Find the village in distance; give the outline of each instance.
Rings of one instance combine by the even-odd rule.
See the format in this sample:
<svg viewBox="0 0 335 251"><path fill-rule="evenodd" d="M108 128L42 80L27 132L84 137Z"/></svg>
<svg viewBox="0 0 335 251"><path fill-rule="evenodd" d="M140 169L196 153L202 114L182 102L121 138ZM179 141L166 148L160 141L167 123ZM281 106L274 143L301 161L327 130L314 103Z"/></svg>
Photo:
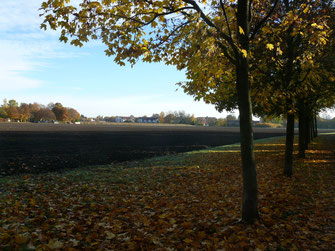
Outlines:
<svg viewBox="0 0 335 251"><path fill-rule="evenodd" d="M205 126L234 127L239 127L239 118L233 114L229 114L225 118L207 117L196 117L183 111L173 111L156 113L151 116L146 116L136 117L132 115L128 116L122 116L118 115L112 116L104 116L100 115L96 117L87 117L84 115L79 113L75 108L65 107L60 103L50 103L46 106L38 103L18 103L15 99L8 100L4 98L3 103L0 107L0 122L22 122L45 123L52 123L56 124L63 123L71 124L92 123L97 123L101 124L106 123L149 124L163 124L182 125ZM264 117L253 121L254 127L269 128L282 128L286 126L286 120L281 117L272 118L270 117ZM318 128L330 129L335 128L335 119L318 117L317 120L318 124Z"/></svg>

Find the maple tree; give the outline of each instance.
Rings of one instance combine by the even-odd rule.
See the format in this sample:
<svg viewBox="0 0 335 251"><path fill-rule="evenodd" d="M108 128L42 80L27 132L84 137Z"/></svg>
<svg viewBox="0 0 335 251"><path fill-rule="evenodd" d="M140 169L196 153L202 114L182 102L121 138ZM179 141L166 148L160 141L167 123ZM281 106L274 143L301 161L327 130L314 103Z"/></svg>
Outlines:
<svg viewBox="0 0 335 251"><path fill-rule="evenodd" d="M311 115L317 111L333 105L333 88L334 68L333 64L323 63L332 61L324 55L330 55L335 45L330 41L333 36L331 26L333 2L327 1L279 1L274 15L270 16L266 26L259 32L259 36L251 44L250 61L251 97L253 101L253 109L255 114L261 116L285 116L287 121L286 148L284 170L286 176L292 176L293 155L294 125L295 118L299 114L300 153L304 151L308 140ZM202 68L207 72L211 62L217 62L221 65L209 72L208 78L197 79L197 71L189 73L195 75L194 80L181 84L185 91L198 99L203 99L207 102L215 104L218 110L231 110L237 107L237 93L234 88L235 82L230 78L215 75L216 69L228 69L225 61L220 61L218 55L213 53L212 57L205 62L198 59L198 71ZM309 122L304 123L304 119Z"/></svg>
<svg viewBox="0 0 335 251"><path fill-rule="evenodd" d="M320 77L321 72L325 72L325 68L318 62L324 57L324 51L331 45L328 41L332 31L329 27L330 16L328 11L332 5L332 1L280 1L279 8L275 16L270 18L271 27L266 27L262 30L262 34L265 38L258 45L257 55L264 61L257 66L255 93L255 102L263 112L279 115L284 114L287 119L286 151L285 156L284 174L287 176L292 176L293 157L294 121L295 116L299 113L299 152L306 148L305 139L308 134L309 118L314 111L316 104L323 108L328 107L317 100L323 95L325 90L330 86L325 84L332 76L328 74L326 81L320 81Z"/></svg>
<svg viewBox="0 0 335 251"><path fill-rule="evenodd" d="M66 42L70 39L70 43L79 47L91 39L99 39L108 47L105 51L108 56L114 56L114 61L123 66L126 60L134 65L140 58L145 62L156 62L163 61L168 64L176 65L178 69L186 69L188 78L199 82L210 75L206 71L212 72L216 71L212 78L225 76L235 83L233 89L236 94L240 117L241 148L243 180L242 221L252 223L258 216L258 209L256 169L253 150L252 109L250 95L249 68L249 56L250 44L275 8L277 1L259 1L241 0L228 2L224 1L188 0L174 0L154 1L144 0L132 1L128 0L124 1L108 0L95 1L83 0L78 6L72 5L70 0L49 0L43 2L41 6L44 21L40 27L44 29L50 28L61 32L60 40ZM197 62L209 58L207 54L215 54L218 61L200 69ZM224 62L228 67L228 72L221 68L214 67L220 62Z"/></svg>

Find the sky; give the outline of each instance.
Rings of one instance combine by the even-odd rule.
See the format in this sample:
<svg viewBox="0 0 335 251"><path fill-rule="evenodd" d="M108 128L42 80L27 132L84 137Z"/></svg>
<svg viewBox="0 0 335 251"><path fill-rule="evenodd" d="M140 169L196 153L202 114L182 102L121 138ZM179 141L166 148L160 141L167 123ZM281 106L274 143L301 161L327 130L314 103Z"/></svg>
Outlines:
<svg viewBox="0 0 335 251"><path fill-rule="evenodd" d="M155 113L174 111L184 111L189 114L193 114L198 117L203 116L225 117L227 113L220 113L216 111L214 106L200 102L193 101L192 97L185 94L181 89L177 89L176 83L186 80L184 73L175 69L174 67L161 64L138 63L132 68L128 65L124 67L118 66L111 57L107 57L104 53L104 46L97 42L87 43L81 49L58 41L58 32L40 30L41 20L38 9L43 0L1 0L0 17L0 99L14 99L19 102L31 103L35 102L45 105L51 102L61 102L64 106L75 108L83 115L93 117L98 115L107 116L127 116L132 115L136 116L151 115Z"/></svg>

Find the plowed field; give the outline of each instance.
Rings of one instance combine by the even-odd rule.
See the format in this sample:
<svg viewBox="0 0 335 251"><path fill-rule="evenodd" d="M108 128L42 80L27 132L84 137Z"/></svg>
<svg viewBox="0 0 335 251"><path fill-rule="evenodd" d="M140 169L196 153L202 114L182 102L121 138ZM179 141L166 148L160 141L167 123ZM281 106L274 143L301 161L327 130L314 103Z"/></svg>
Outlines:
<svg viewBox="0 0 335 251"><path fill-rule="evenodd" d="M236 143L240 141L239 128L180 126L120 125L84 125L17 123L0 123L0 175L29 172L36 173L40 172L61 170L65 168L73 168L81 166L100 164L108 164L117 161L127 161L146 158L154 156L171 154L216 146ZM255 129L254 135L256 139L285 135L285 129Z"/></svg>

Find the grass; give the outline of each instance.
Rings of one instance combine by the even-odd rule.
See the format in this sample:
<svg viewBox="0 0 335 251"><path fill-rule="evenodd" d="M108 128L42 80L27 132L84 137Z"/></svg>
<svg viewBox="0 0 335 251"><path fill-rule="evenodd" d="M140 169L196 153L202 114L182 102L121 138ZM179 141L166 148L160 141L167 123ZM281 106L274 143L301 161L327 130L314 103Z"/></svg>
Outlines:
<svg viewBox="0 0 335 251"><path fill-rule="evenodd" d="M0 247L5 250L136 250L220 250L252 249L267 250L331 250L334 245L334 165L335 161L333 142L327 141L327 136L322 136L312 143L305 160L295 159L293 178L284 178L282 172L284 149L284 138L259 139L255 144L259 189L259 211L262 218L251 226L236 223L240 216L241 194L242 189L239 146L238 144L167 156L103 166L98 166L40 175L24 175L0 178Z"/></svg>

